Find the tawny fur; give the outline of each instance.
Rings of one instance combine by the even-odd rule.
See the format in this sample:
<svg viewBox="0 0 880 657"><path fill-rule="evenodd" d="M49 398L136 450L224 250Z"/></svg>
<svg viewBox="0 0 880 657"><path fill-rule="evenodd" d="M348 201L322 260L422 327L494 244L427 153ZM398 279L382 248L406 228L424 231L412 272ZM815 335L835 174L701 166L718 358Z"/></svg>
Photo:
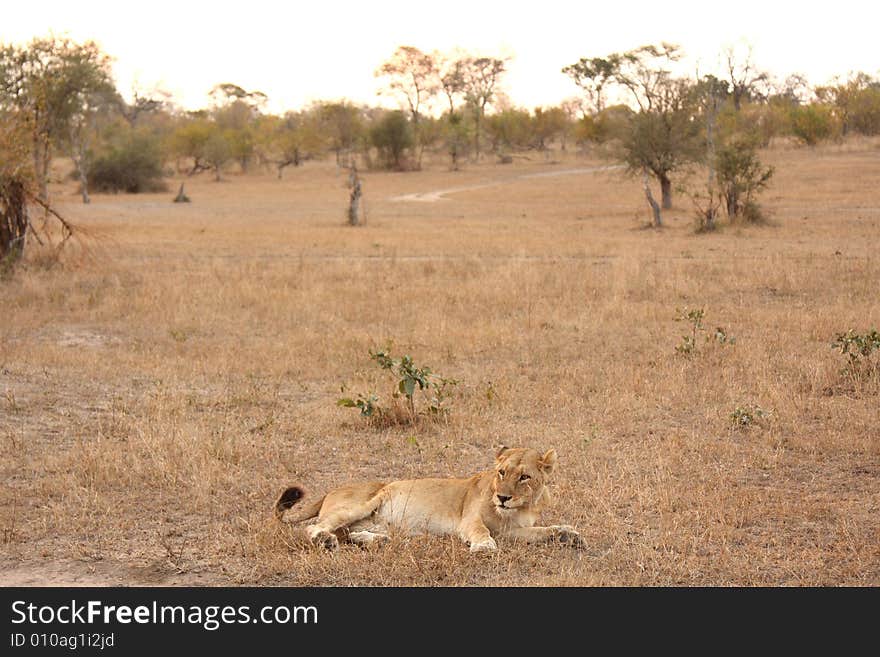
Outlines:
<svg viewBox="0 0 880 657"><path fill-rule="evenodd" d="M276 502L275 511L279 518L287 522L296 522L316 518L306 529L309 538L317 546L333 550L341 540L363 545L387 542L386 528L395 527L409 533L457 535L469 544L471 551L488 551L497 549L495 537L532 543L557 540L579 548L585 545L577 531L569 525L535 526L539 513L550 501L546 484L557 464L557 452L552 449L543 454L531 449L503 447L496 453L495 468L461 479L423 479L382 482L366 482L350 484L335 489L316 501L309 502L295 514L291 509L305 496L301 487L295 486L287 488Z"/></svg>

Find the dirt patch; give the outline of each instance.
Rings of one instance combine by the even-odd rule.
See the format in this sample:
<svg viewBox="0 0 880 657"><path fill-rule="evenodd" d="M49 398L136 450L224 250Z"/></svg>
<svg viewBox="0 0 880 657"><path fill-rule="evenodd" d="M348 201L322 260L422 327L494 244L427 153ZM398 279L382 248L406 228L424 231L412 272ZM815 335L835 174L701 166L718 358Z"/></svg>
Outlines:
<svg viewBox="0 0 880 657"><path fill-rule="evenodd" d="M7 587L83 587L106 586L203 586L221 583L215 575L206 573L165 573L161 565L134 567L119 563L68 561L47 561L39 563L22 563L0 567L0 586Z"/></svg>

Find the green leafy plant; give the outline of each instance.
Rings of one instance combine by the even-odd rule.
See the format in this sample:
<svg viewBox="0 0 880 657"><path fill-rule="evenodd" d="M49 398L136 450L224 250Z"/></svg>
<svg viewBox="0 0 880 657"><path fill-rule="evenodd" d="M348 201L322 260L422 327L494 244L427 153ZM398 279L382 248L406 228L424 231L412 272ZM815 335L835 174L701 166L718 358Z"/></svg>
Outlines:
<svg viewBox="0 0 880 657"><path fill-rule="evenodd" d="M674 321L684 321L689 323L691 327L691 334L683 336L681 343L675 348L678 353L685 355L690 355L696 351L696 338L697 332L703 330L702 321L706 311L702 308L698 309L685 309L678 311Z"/></svg>
<svg viewBox="0 0 880 657"><path fill-rule="evenodd" d="M681 341L675 348L677 353L687 356L693 355L697 350L698 343L697 338L697 332L704 331L703 320L705 316L705 308L693 309L684 308L676 311L675 321L687 322L691 329L690 335L683 336ZM736 339L730 335L721 327L716 327L714 332L705 336L706 343L712 341L720 345L735 345Z"/></svg>
<svg viewBox="0 0 880 657"><path fill-rule="evenodd" d="M847 365L843 368L842 373L852 375L864 374L878 369L878 363L872 359L873 352L880 351L880 333L874 328L864 334L858 334L851 329L845 333L838 333L830 347L839 351L848 358Z"/></svg>
<svg viewBox="0 0 880 657"><path fill-rule="evenodd" d="M431 384L431 394L428 409L432 414L440 414L445 413L448 409L444 405L451 395L454 387L458 385L459 381L455 379L437 376Z"/></svg>
<svg viewBox="0 0 880 657"><path fill-rule="evenodd" d="M378 397L372 394L365 396L359 393L356 399L348 398L341 398L337 400L337 405L343 407L358 408L362 416L370 418L377 414L377 411L382 411L378 405Z"/></svg>
<svg viewBox="0 0 880 657"><path fill-rule="evenodd" d="M757 405L753 404L744 406L737 406L731 414L730 419L735 428L742 429L761 424L769 418L770 412L763 409Z"/></svg>
<svg viewBox="0 0 880 657"><path fill-rule="evenodd" d="M370 351L370 357L381 369L390 373L394 379L392 398L395 402L400 399L404 400L405 408L401 409L396 403L392 406L382 406L378 397L371 393L366 395L360 394L355 398L345 397L337 400L337 406L360 409L361 415L375 421L415 424L421 415L416 406L417 393L422 391L425 402L424 415L436 417L444 415L448 412L448 402L454 388L460 381L434 373L430 367L416 365L410 355L404 355L396 360L387 349L383 351Z"/></svg>

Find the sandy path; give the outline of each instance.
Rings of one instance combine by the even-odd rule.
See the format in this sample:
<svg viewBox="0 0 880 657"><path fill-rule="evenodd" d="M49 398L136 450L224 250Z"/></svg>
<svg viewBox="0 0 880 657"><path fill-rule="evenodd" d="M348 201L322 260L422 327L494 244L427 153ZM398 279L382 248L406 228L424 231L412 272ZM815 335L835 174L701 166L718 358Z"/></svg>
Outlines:
<svg viewBox="0 0 880 657"><path fill-rule="evenodd" d="M389 200L397 202L403 201L424 202L436 202L451 194L494 187L514 183L522 180L584 174L620 169L622 165L606 166L568 169L517 175L503 179L484 183L448 188L426 192L414 193L391 197Z"/></svg>

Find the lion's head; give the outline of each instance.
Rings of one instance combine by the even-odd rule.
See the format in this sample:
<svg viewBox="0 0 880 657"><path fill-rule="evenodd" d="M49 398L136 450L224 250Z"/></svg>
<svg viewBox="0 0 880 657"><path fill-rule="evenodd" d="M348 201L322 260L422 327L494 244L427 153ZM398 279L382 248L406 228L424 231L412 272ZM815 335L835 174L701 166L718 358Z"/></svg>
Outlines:
<svg viewBox="0 0 880 657"><path fill-rule="evenodd" d="M533 449L502 447L496 454L495 472L492 484L492 502L497 513L502 516L536 507L541 503L547 501L550 496L545 485L557 464L557 453L552 448L542 455Z"/></svg>

